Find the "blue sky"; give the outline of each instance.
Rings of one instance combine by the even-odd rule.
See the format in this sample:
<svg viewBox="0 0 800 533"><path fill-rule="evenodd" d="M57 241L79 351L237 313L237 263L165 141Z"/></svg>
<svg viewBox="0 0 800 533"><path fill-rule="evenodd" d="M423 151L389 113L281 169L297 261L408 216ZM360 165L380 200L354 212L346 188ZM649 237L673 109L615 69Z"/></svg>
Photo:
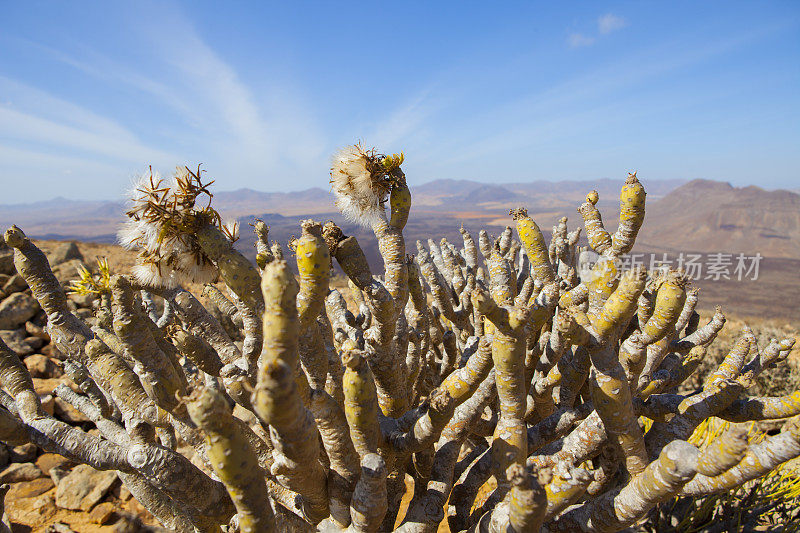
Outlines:
<svg viewBox="0 0 800 533"><path fill-rule="evenodd" d="M496 182L622 177L635 168L643 179L704 178L770 187L800 188L800 2L383 2L359 3L239 2L2 2L0 13L0 205L56 197L106 199L122 197L132 178L150 165L166 173L177 164L203 164L221 191L245 187L268 191L326 187L330 155L341 146L360 140L385 152L405 151L405 171L412 185L444 177Z"/></svg>

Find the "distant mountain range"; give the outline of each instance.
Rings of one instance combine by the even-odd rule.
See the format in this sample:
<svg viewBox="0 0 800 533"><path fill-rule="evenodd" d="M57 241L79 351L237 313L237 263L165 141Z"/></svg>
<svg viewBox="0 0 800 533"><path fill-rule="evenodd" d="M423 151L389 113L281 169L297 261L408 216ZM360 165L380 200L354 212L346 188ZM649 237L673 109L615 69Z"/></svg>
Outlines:
<svg viewBox="0 0 800 533"><path fill-rule="evenodd" d="M754 186L737 188L727 183L704 180L686 182L678 180L648 181L642 181L648 193L646 219L636 246L640 251L759 252L762 256L800 259L800 195L790 191L767 191ZM581 223L576 210L589 190L596 189L600 196L599 206L609 230L613 232L616 228L621 180L601 179L594 181L572 181L489 184L466 180L439 180L412 187L413 207L406 234L411 252L415 239L442 238L460 240L458 229L461 224L474 232L484 227L495 235L511 222L508 209L524 205L546 231L561 217L568 216L570 229ZM243 224L241 249L249 250L252 238L244 228L257 217L270 224L273 237L281 242L299 232L299 222L305 218L336 221L362 241L371 259L377 260L377 251L371 243L371 232L344 222L334 207L332 194L320 187L303 191L282 193L269 193L246 189L215 192L212 205L225 217L240 219ZM0 226L6 227L16 223L31 237L104 242L114 242L117 227L124 217L125 202L79 201L57 198L52 200L28 204L0 206Z"/></svg>
<svg viewBox="0 0 800 533"><path fill-rule="evenodd" d="M736 188L727 183L704 180L695 180L676 189L648 208L644 226L639 242L641 246L651 249L678 249L708 252L730 252L759 253L767 257L800 258L800 195L786 190L767 191L755 186Z"/></svg>

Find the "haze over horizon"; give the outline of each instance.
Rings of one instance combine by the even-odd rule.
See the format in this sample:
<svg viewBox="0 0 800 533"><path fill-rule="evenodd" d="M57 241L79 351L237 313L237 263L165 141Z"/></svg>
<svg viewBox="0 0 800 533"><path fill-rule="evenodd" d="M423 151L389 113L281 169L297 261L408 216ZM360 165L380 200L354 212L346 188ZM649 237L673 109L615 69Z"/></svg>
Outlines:
<svg viewBox="0 0 800 533"><path fill-rule="evenodd" d="M504 5L407 3L398 8L368 4L340 6L328 3L231 5L220 13L211 2L80 3L34 2L4 5L5 30L0 36L0 179L4 205L63 198L97 200L121 200L133 177L151 165L166 174L177 164L202 164L219 190L294 191L327 186L329 157L337 148L360 139L387 152L405 151L408 182L418 185L438 179L466 179L490 183L621 178L635 168L645 180L701 178L774 189L800 186L800 4L790 2L740 3L575 3L565 7L513 2Z"/></svg>
<svg viewBox="0 0 800 533"><path fill-rule="evenodd" d="M694 180L681 180L664 178L658 181L659 188L656 195L658 197L692 181L702 181L716 183L731 186L738 190L754 187L768 192L775 191L788 191L795 194L800 194L800 187L768 187L755 183L738 185L719 180L705 180L701 178ZM127 193L129 189L124 189L117 197L109 198L88 199L76 196L55 195L51 197L40 196L30 201L12 202L1 202L0 207L21 207L34 204L45 204L60 200L64 200L77 202L84 201L95 203L123 203L129 200ZM289 188L273 191L262 190L248 186L244 186L233 189L218 187L219 182L215 182L212 186L212 193L216 195L223 193L229 195L249 191L260 194L286 193L291 194L302 194L317 190L329 192L328 183L295 189ZM603 181L614 183L624 183L624 177L617 178L605 178L581 180L534 180L513 182L517 184L524 184L549 183L555 185L561 185L571 183L579 184L585 187L595 187ZM477 180L463 180L456 178L441 178L414 184L414 190L429 185L441 185L449 181L489 186L494 185L504 187L513 184L509 182L493 182ZM616 196L606 198L604 195L604 201L617 202ZM657 184L645 179L645 183L650 182L650 187ZM331 211L336 209L331 202ZM653 195L648 191L648 197Z"/></svg>

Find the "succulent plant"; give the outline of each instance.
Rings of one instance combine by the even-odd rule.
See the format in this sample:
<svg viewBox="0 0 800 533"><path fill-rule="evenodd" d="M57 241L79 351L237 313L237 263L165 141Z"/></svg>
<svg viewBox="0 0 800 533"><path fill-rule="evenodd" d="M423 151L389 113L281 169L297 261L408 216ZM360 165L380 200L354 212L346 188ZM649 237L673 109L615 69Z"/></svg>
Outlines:
<svg viewBox="0 0 800 533"><path fill-rule="evenodd" d="M330 182L343 214L373 229L385 268L376 278L357 240L332 223L303 222L300 237L291 243L299 271L293 272L263 221L255 222L257 261L253 264L233 246L239 228L222 223L200 174L183 167L168 181L150 172L137 184L120 241L141 254L132 274L112 274L104 262L99 275L83 272L72 290L98 296L95 316L85 321L72 313L43 253L15 226L4 233L18 269L47 315L49 336L67 360L63 366L82 393L62 385L55 392L94 422L100 437L45 414L28 373L16 355L0 341L0 439L11 444L30 442L100 470L116 470L128 489L165 527L178 531L434 531L446 520L451 531L619 531L637 523L657 506L678 497L700 497L725 491L760 477L800 454L800 424L786 424L782 432L753 443L734 427L707 443L689 442L690 436L713 417L735 422L789 418L800 413L798 394L775 398L745 396L761 372L785 360L794 340L776 339L761 347L748 329L701 385L687 393L679 387L695 372L726 319L719 308L707 324L698 324L697 295L680 272L620 271L620 257L630 251L645 217L645 191L635 173L629 175L621 191L619 229L612 235L604 229L593 190L580 208L588 241L600 258L583 280L577 267L579 230L568 232L565 218L554 227L550 243L524 208L512 210L517 238L510 226L496 239L481 231L478 242L462 227L463 244L416 242L417 255L407 253L403 232L412 204L400 154L385 156L357 145L335 154ZM238 331L234 337L182 283L208 283L203 293ZM330 288L334 263L348 276L349 292ZM414 480L406 509L400 513L408 475ZM490 495L481 494L491 477L496 481ZM178 451L192 449L192 460Z"/></svg>

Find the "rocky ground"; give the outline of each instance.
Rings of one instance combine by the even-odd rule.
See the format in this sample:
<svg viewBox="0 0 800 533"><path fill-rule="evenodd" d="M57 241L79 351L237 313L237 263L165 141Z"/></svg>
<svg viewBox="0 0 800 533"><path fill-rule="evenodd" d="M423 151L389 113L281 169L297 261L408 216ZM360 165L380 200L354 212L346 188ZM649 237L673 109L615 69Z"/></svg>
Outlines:
<svg viewBox="0 0 800 533"><path fill-rule="evenodd" d="M160 530L154 518L134 499L112 471L99 472L86 465L76 465L60 455L45 452L33 444L12 447L0 442L0 491L5 491L5 519L13 532L131 532ZM54 388L63 382L79 391L63 373L60 354L52 344L45 330L46 318L24 281L15 271L10 250L0 250L0 336L10 348L18 354L30 372L44 408L48 413L65 422L93 431L93 424L82 414L53 394ZM77 277L76 269L86 261L93 265L95 260L90 246L83 250L87 258L74 243L45 243L43 247L59 280L66 284ZM70 305L80 317L91 315L92 298L70 294ZM115 266L121 266L126 257L115 257Z"/></svg>

